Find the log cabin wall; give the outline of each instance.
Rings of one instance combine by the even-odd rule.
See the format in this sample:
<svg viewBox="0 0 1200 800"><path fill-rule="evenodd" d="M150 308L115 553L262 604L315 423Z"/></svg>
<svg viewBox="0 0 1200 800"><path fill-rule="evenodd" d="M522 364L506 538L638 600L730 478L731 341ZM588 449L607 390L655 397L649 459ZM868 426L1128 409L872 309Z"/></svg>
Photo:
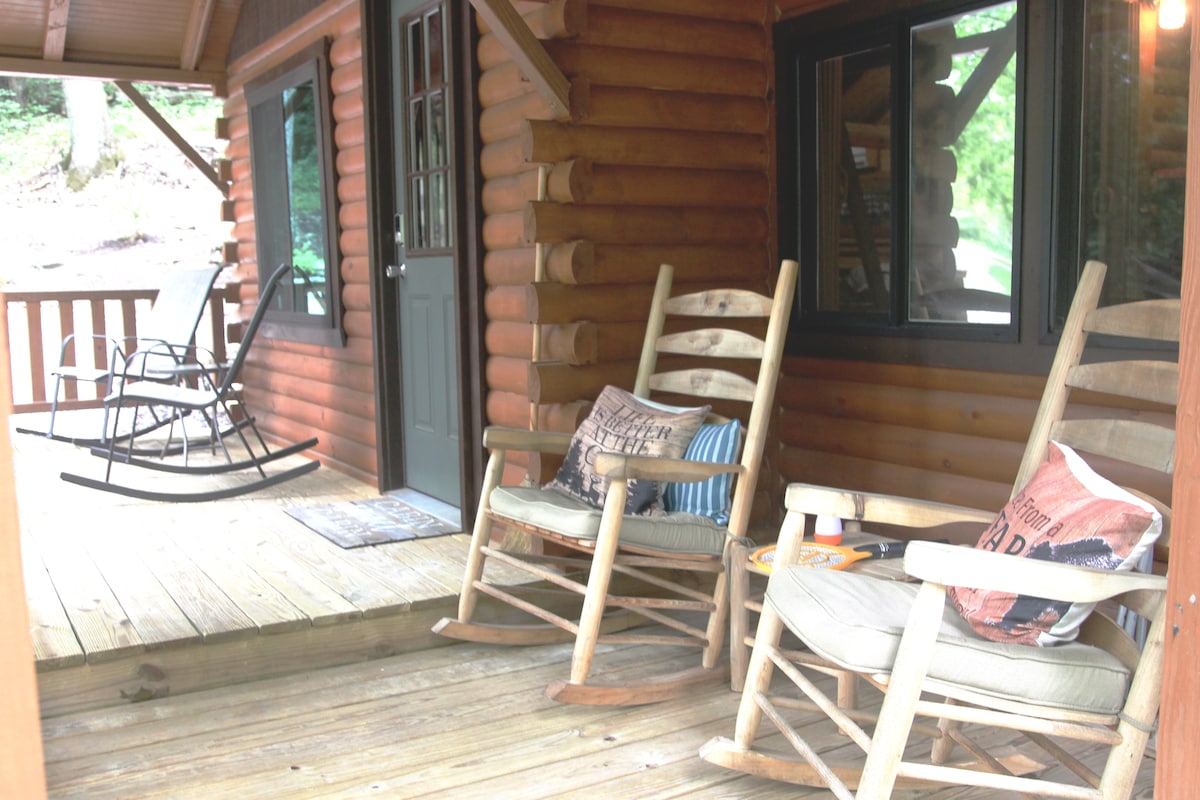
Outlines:
<svg viewBox="0 0 1200 800"><path fill-rule="evenodd" d="M511 55L481 19L478 49L485 295L487 415L490 424L573 431L604 384L632 385L652 289L660 262L676 266L676 291L735 284L766 292L774 279L771 182L769 19L767 2L755 0L558 0L513 3L571 83L571 117L555 121L551 107L521 75ZM506 479L546 481L558 464L512 461ZM545 280L534 282L537 245L545 249ZM544 200L539 200L539 166L548 172ZM541 356L534 361L534 335L539 337Z"/></svg>
<svg viewBox="0 0 1200 800"><path fill-rule="evenodd" d="M555 120L550 106L522 76L506 47L481 23L477 53L483 255L486 372L486 422L527 428L534 407L539 429L573 431L604 383L631 384L657 264L674 263L677 287L697 289L734 282L763 292L776 273L772 23L835 4L826 0L519 0L513 3L572 84L570 119ZM778 500L787 481L817 482L999 509L1004 504L1045 376L789 356L777 394L779 450L768 454L754 520L769 531L778 520ZM341 350L260 338L247 369L248 399L270 433L290 441L316 432L322 459L374 483L376 468L364 163L359 5L351 0L331 0L233 62L227 111L238 268L248 314L257 290L248 130L243 84L324 35L330 37L347 346ZM548 480L557 462L525 463L513 458L506 479ZM545 280L534 283L536 245L545 252ZM539 200L539 166L547 169L545 200ZM539 335L540 355L534 361L534 331Z"/></svg>
<svg viewBox="0 0 1200 800"><path fill-rule="evenodd" d="M528 426L532 400L542 429L572 431L603 384L631 382L651 282L659 261L675 263L678 281L714 285L740 275L761 290L772 274L775 249L773 62L769 44L773 22L834 5L828 0L797 0L776 3L589 0L583 10L567 1L514 3L572 84L571 120L554 122L550 106L522 78L504 47L485 30L479 48L487 333L487 413L490 424ZM1007 499L1045 377L789 356L777 396L779 450L768 453L755 519L760 535L778 522L778 500L787 481L826 483L998 509ZM558 464L513 462L506 479L547 480ZM536 242L547 248L546 283L533 284ZM544 163L549 171L546 201L538 202L537 167ZM541 362L531 356L534 331L540 331Z"/></svg>
<svg viewBox="0 0 1200 800"><path fill-rule="evenodd" d="M245 372L247 402L265 433L284 441L297 441L313 435L320 437L315 452L322 461L374 485L377 473L371 308L368 289L367 224L360 12L357 0L329 0L287 24L247 52L236 56L229 68L229 93L224 110L232 182L230 196L236 243L236 274L242 283L242 317L251 315L258 289L248 113L244 85L325 36L330 41L329 58L341 271L346 343L342 348L305 344L259 335L249 354Z"/></svg>

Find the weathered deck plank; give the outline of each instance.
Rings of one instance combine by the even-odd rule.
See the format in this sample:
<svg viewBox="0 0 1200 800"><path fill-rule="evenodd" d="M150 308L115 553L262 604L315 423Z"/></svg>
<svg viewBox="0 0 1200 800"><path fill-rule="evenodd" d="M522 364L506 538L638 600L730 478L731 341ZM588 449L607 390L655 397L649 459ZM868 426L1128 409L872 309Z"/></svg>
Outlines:
<svg viewBox="0 0 1200 800"><path fill-rule="evenodd" d="M60 600L88 662L121 658L142 651L145 645L100 571L91 560L85 548L80 546L69 533L65 535L61 534L40 543L41 555Z"/></svg>
<svg viewBox="0 0 1200 800"><path fill-rule="evenodd" d="M85 548L120 604L129 621L147 648L166 645L184 645L199 640L201 635L174 597L151 568L147 554L156 552L162 545L161 538L148 542L144 532L110 530L102 537L83 537L76 545Z"/></svg>
<svg viewBox="0 0 1200 800"><path fill-rule="evenodd" d="M630 709L558 705L541 695L545 684L568 668L570 645L514 648L460 645L109 709L66 715L45 721L43 730L50 798L301 798L371 796L395 798L659 798L827 798L825 790L786 785L723 770L698 759L697 750L713 735L731 735L739 697L716 682L679 701ZM818 750L854 760L855 747L831 727L809 734ZM665 657L652 648L630 647L611 650L610 660L620 670ZM980 800L999 796L991 790L929 789L896 797ZM1148 797L1152 787L1153 760L1145 762L1136 797Z"/></svg>
<svg viewBox="0 0 1200 800"><path fill-rule="evenodd" d="M251 621L261 634L279 633L308 627L310 623L307 617L280 592L240 558L232 557L227 545L211 536L194 531L171 530L168 534L181 552L216 583L222 586L226 594Z"/></svg>
<svg viewBox="0 0 1200 800"><path fill-rule="evenodd" d="M51 669L79 665L85 662L84 652L76 637L32 536L22 532L21 545L25 588L30 620L34 657L40 669Z"/></svg>
<svg viewBox="0 0 1200 800"><path fill-rule="evenodd" d="M280 515L265 522L256 532L264 542L270 542L274 550L287 553L294 561L298 569L302 569L350 604L358 615L373 615L403 605L405 601L396 588L360 565L362 560L318 536L297 536L295 527L298 523L289 517ZM319 591L315 585L312 591ZM314 624L321 624L314 619Z"/></svg>
<svg viewBox="0 0 1200 800"><path fill-rule="evenodd" d="M170 589L174 597L205 641L215 642L247 637L257 633L253 622L238 606L212 577L202 571L170 541L161 536L152 536L140 548L141 555L162 584Z"/></svg>

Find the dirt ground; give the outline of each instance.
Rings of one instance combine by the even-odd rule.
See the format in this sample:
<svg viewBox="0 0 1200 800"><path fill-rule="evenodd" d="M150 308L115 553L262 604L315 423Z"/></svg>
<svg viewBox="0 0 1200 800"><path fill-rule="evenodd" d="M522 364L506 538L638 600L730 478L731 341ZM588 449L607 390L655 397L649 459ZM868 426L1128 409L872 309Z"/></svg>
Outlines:
<svg viewBox="0 0 1200 800"><path fill-rule="evenodd" d="M231 223L220 222L221 193L169 141L144 139L123 142L124 159L115 172L94 180L80 193L67 190L61 170L53 168L0 193L0 223L6 242L6 257L0 267L0 283L9 289L34 290L99 287L142 288L160 285L162 271L176 267L199 266L219 260L219 246L231 236ZM210 159L220 155L211 147L200 147L200 155Z"/></svg>

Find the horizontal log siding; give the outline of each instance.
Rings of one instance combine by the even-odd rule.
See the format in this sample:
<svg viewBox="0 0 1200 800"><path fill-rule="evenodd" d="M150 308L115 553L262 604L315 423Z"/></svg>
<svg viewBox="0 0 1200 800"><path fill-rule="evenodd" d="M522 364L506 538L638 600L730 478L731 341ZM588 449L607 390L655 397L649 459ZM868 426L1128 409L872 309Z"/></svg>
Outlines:
<svg viewBox="0 0 1200 800"><path fill-rule="evenodd" d="M767 3L756 0L587 0L584 9L565 9L570 25L550 25L548 10L537 3L514 3L572 84L572 118L556 121L548 104L524 81L508 53L486 34L478 48L482 189L487 367L488 423L527 428L533 402L541 429L572 431L586 413L601 381L627 385L632 379L658 264L674 263L677 286L696 289L736 282L763 292L773 276L770 215L772 199ZM506 478L546 480L557 467L557 460L529 464L514 454ZM536 243L546 249L546 279L556 285L532 289ZM543 163L551 168L547 200L537 202L537 169ZM532 365L534 330L541 330L543 364Z"/></svg>
<svg viewBox="0 0 1200 800"><path fill-rule="evenodd" d="M785 482L797 481L910 496L997 510L1007 501L1046 377L795 357L785 359L777 403L781 407L782 477ZM1127 470L1110 478L1160 497L1170 497L1170 480L1148 472ZM1069 409L1069 415L1087 415L1085 395L1080 404ZM1153 417L1149 410L1130 414Z"/></svg>
<svg viewBox="0 0 1200 800"><path fill-rule="evenodd" d="M322 37L330 37L330 75L341 260L343 324L348 339L345 348L311 345L260 336L249 354L245 374L247 401L264 431L278 440L295 441L314 435L320 439L314 453L325 463L374 485L377 469L371 310L370 306L363 103L363 74L359 6L352 0L331 0L231 65L230 94L223 111L229 122L230 138L226 152L233 178L230 196L235 208L234 235L238 242L237 274L242 281L242 316L251 314L258 294L253 198L249 156L249 127L243 85Z"/></svg>

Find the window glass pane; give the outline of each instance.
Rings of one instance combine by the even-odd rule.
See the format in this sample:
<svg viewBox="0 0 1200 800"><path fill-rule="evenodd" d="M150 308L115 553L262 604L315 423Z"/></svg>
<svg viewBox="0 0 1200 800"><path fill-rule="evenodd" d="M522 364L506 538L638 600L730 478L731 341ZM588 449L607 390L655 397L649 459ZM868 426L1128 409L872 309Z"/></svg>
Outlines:
<svg viewBox="0 0 1200 800"><path fill-rule="evenodd" d="M312 80L283 91L286 167L290 217L292 262L296 270L292 307L294 311L320 315L324 313L319 302L310 302L310 295L323 296L326 272L325 255L326 251L315 101L315 95Z"/></svg>
<svg viewBox="0 0 1200 800"><path fill-rule="evenodd" d="M1100 259L1109 265L1102 301L1106 304L1146 298L1180 297L1184 222L1185 152L1187 125L1190 24L1176 31L1161 28L1156 8L1113 0L1087 0L1084 22L1083 104L1081 130L1078 255L1076 268L1088 259ZM1069 300L1070 290L1059 293Z"/></svg>
<svg viewBox="0 0 1200 800"><path fill-rule="evenodd" d="M417 176L411 179L410 204L410 217L413 228L413 241L409 247L416 249L426 248L430 246L429 227L427 205L426 180L425 176Z"/></svg>
<svg viewBox="0 0 1200 800"><path fill-rule="evenodd" d="M283 117L283 105L280 96L273 96L252 106L249 111L253 168L256 223L256 249L259 259L272 263L287 259L292 247L288 221L288 186L285 147L280 146L286 135L286 122ZM272 307L283 312L291 308L291 299L285 292L277 292L272 301Z"/></svg>
<svg viewBox="0 0 1200 800"><path fill-rule="evenodd" d="M443 31L441 9L436 9L427 15L429 65L429 87L436 87L442 84L446 73L444 62L445 54L445 49L443 45Z"/></svg>
<svg viewBox="0 0 1200 800"><path fill-rule="evenodd" d="M429 165L431 169L445 166L447 162L446 145L446 118L444 96L442 91L432 93L429 97L428 139L429 145Z"/></svg>
<svg viewBox="0 0 1200 800"><path fill-rule="evenodd" d="M439 171L430 176L430 248L444 248L449 246L449 241L447 223L448 200L446 188L447 172Z"/></svg>
<svg viewBox="0 0 1200 800"><path fill-rule="evenodd" d="M339 303L331 301L338 293L338 247L330 129L325 42L319 42L297 54L281 73L246 82L253 191L256 258L260 284L282 263L294 266L292 284L285 283L274 296L273 307L264 321L264 333L270 337L337 346L344 344Z"/></svg>
<svg viewBox="0 0 1200 800"><path fill-rule="evenodd" d="M408 117L410 152L409 156L410 160L409 167L410 171L422 171L426 169L428 164L427 160L425 106L424 97L418 97L410 100Z"/></svg>
<svg viewBox="0 0 1200 800"><path fill-rule="evenodd" d="M892 178L890 165L892 88L891 47L883 47L821 60L816 64L817 98L817 159L819 251L817 286L818 310L887 314L890 305L888 279L891 262L891 216Z"/></svg>
<svg viewBox="0 0 1200 800"><path fill-rule="evenodd" d="M413 94L424 91L427 85L426 77L423 24L421 19L417 19L409 23L408 47L407 56L408 64L406 70L409 82L408 93Z"/></svg>
<svg viewBox="0 0 1200 800"><path fill-rule="evenodd" d="M1016 2L1009 2L913 28L911 44L911 100L909 209L909 319L914 320L1008 324L1011 318L1017 82L1016 77Z"/></svg>

